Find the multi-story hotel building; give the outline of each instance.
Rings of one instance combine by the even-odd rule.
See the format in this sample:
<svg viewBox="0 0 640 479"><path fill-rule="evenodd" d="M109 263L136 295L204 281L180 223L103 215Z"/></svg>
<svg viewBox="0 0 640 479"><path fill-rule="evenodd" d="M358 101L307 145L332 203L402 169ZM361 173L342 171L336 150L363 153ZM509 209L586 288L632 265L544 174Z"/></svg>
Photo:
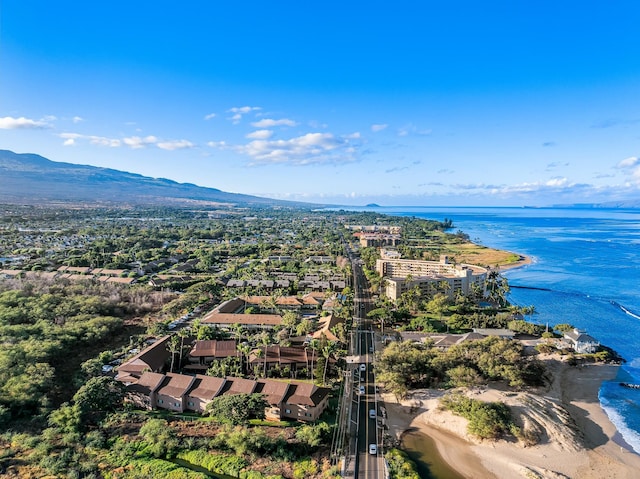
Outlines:
<svg viewBox="0 0 640 479"><path fill-rule="evenodd" d="M385 295L391 299L396 300L406 291L418 286L423 296L427 296L433 293L434 285L443 282L448 283L447 294L452 297L459 293L469 294L474 283L484 294L488 270L479 266L464 264L453 264L448 262L448 258L443 255L438 262L434 261L428 261L384 258L376 260L376 270L385 280Z"/></svg>

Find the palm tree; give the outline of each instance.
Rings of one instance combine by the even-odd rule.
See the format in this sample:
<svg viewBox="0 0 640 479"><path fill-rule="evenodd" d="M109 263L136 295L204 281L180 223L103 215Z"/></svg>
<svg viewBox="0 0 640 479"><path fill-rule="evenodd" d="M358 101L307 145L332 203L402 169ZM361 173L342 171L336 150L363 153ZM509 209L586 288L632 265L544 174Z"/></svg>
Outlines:
<svg viewBox="0 0 640 479"><path fill-rule="evenodd" d="M249 354L251 351L251 347L250 345L245 343L246 344L238 344L237 349L240 354L241 365L240 368L243 373L243 375L245 370L243 360L246 356L247 367L246 369L248 372L248 368Z"/></svg>
<svg viewBox="0 0 640 479"><path fill-rule="evenodd" d="M269 334L267 331L263 331L257 335L257 338L264 348L264 377L268 376L267 375L267 348L270 343L271 343L271 339Z"/></svg>
<svg viewBox="0 0 640 479"><path fill-rule="evenodd" d="M242 338L244 334L244 330L243 326L239 323L234 323L229 328L230 332L236 340L238 344Z"/></svg>
<svg viewBox="0 0 640 479"><path fill-rule="evenodd" d="M191 331L190 328L186 328L178 331L177 334L180 338L179 362L179 367L181 366L183 357L184 347L184 339L189 337L191 335Z"/></svg>
<svg viewBox="0 0 640 479"><path fill-rule="evenodd" d="M332 355L334 347L333 343L328 343L327 345L322 348L322 353L325 360L323 375L323 385L327 384L326 383L326 377L330 356Z"/></svg>
<svg viewBox="0 0 640 479"><path fill-rule="evenodd" d="M315 352L319 347L320 342L316 339L312 339L309 344L309 347L312 351L311 366L310 370L311 376L311 380L313 383L314 369Z"/></svg>
<svg viewBox="0 0 640 479"><path fill-rule="evenodd" d="M174 369L175 355L178 351L179 346L180 344L180 340L177 335L176 336L175 334L171 336L167 345L167 349L171 354L171 359L170 372L173 372Z"/></svg>

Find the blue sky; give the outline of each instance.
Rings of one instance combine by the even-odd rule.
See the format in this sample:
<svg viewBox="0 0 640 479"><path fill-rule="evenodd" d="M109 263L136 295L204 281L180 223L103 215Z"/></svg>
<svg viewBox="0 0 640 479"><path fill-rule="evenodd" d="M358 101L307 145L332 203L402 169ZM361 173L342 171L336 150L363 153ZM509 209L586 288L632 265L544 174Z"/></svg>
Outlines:
<svg viewBox="0 0 640 479"><path fill-rule="evenodd" d="M519 206L611 201L640 198L640 2L539 1L453 2L307 2L119 1L101 2L0 0L0 148L40 154L52 160L107 167L230 191L284 199L341 204Z"/></svg>

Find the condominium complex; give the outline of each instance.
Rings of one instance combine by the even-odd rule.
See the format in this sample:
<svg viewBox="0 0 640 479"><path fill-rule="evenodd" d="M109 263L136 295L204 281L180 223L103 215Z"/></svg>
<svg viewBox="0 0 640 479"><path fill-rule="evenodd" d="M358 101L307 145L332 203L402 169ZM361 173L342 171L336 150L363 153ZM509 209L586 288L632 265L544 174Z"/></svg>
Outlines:
<svg viewBox="0 0 640 479"><path fill-rule="evenodd" d="M376 261L376 270L385 280L385 295L391 299L396 300L405 292L417 286L424 297L432 294L437 284L447 282L446 293L452 297L458 293L469 294L474 284L484 293L488 270L478 266L463 264L455 264L449 263L448 258L443 255L439 261L428 261L384 258Z"/></svg>

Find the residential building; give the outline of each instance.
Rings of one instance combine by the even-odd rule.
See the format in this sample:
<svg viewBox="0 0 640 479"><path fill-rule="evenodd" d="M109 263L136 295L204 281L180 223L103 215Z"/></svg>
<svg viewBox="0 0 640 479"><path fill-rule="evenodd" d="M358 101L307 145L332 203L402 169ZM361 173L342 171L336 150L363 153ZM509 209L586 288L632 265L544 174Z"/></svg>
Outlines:
<svg viewBox="0 0 640 479"><path fill-rule="evenodd" d="M483 292L485 292L488 269L477 266L465 264L451 264L446 256L442 256L439 262L431 261L392 259L377 259L376 264L376 270L385 280L385 295L391 299L396 300L404 293L417 286L424 297L431 296L441 283L447 283L446 292L451 298L458 294L470 294L474 285Z"/></svg>
<svg viewBox="0 0 640 479"><path fill-rule="evenodd" d="M564 337L570 344L576 353L587 354L595 353L600 345L599 341L589 335L583 330L582 330L576 328L571 331L565 333Z"/></svg>

